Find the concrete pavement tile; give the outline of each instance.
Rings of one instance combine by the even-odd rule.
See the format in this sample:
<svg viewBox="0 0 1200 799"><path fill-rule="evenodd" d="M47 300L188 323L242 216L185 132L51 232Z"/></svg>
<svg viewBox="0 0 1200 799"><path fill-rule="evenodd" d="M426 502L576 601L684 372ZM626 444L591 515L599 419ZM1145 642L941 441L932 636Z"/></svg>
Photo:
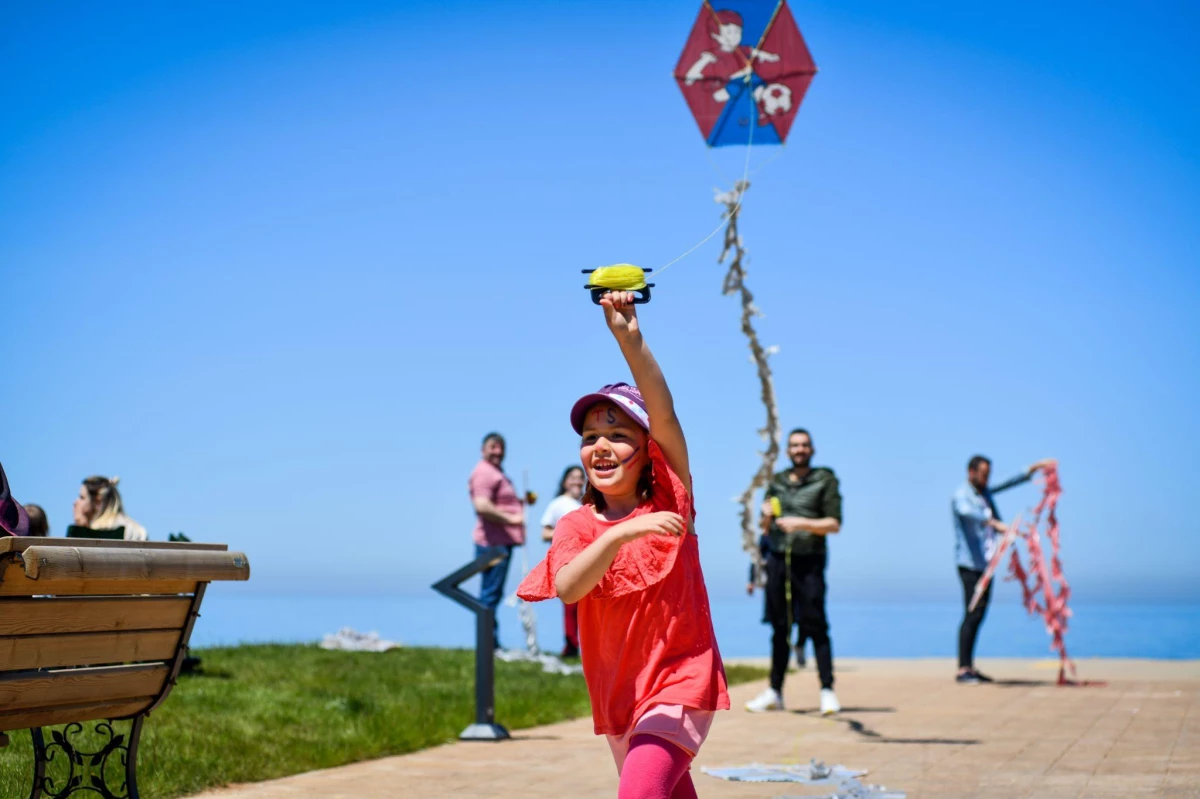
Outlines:
<svg viewBox="0 0 1200 799"><path fill-rule="evenodd" d="M821 718L812 712L818 697L813 674L791 674L784 692L789 708L806 712L751 714L739 709L719 715L692 772L700 795L722 799L763 799L784 795L821 795L821 791L805 787L723 782L702 774L698 766L738 765L753 762L806 762L813 757L871 770L867 780L907 791L910 799L1011 799L1023 797L1193 796L1200 777L1200 711L1196 710L1200 667L1144 661L1087 661L1087 677L1112 681L1107 688L1062 689L1042 684L963 688L952 683L952 661L839 661L838 693L846 709L838 719ZM205 799L313 799L470 796L474 798L589 799L616 795L617 777L604 741L591 734L590 719L581 719L520 732L516 740L495 744L455 743L420 752L204 794ZM1033 680L1046 678L1023 661L997 661L980 667L998 677ZM738 686L730 692L735 709L764 686Z"/></svg>

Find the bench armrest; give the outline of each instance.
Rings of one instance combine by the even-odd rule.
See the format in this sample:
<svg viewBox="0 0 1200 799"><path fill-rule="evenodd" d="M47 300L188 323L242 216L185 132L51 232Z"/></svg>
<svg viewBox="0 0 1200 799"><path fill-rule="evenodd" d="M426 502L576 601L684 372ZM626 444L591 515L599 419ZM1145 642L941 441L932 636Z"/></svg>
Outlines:
<svg viewBox="0 0 1200 799"><path fill-rule="evenodd" d="M248 580L250 575L248 559L240 552L113 548L98 547L30 546L20 556L26 576L34 580L86 579L91 580L190 580L201 581Z"/></svg>

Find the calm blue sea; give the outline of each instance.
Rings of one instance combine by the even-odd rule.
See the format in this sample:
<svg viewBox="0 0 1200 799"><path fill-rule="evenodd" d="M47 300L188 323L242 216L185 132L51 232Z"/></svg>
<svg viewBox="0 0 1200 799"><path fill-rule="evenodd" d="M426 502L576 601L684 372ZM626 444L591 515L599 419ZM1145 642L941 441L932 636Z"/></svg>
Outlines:
<svg viewBox="0 0 1200 799"><path fill-rule="evenodd" d="M235 586L211 585L192 639L194 647L254 642L311 642L346 625L363 632L372 631L403 644L456 647L473 647L474 617L468 611L431 591L427 596L269 596L249 594ZM1200 659L1200 604L1086 605L1075 606L1066 645L1072 657L1133 657L1169 659ZM835 653L839 656L882 657L952 656L956 650L956 636L962 608L954 604L833 602L828 608ZM1028 616L1018 604L993 602L982 630L977 652L980 656L1051 657L1049 639L1040 620ZM760 593L753 598L713 599L712 610L721 650L726 657L767 656L769 629L760 623L762 606ZM536 605L539 645L554 652L562 647L561 606L553 601ZM523 634L514 607L501 606L501 643L512 648L523 647Z"/></svg>

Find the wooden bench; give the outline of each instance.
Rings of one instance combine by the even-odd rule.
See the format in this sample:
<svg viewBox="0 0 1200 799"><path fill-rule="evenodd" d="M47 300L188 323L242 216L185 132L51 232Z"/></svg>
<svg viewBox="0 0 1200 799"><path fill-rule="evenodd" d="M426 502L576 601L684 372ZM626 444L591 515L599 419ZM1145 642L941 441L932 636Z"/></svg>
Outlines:
<svg viewBox="0 0 1200 799"><path fill-rule="evenodd" d="M0 537L0 746L8 742L5 732L30 729L34 751L34 780L30 799L46 796L61 799L78 792L107 799L138 799L136 768L138 742L145 717L166 699L179 674L207 584L215 580L248 580L248 558L219 544ZM70 738L83 729L82 722L96 722L95 731L108 742L98 752L80 752ZM117 735L110 721L133 719L129 735ZM68 723L64 731L54 731L47 746L41 727ZM54 776L47 776L47 765L53 763Z"/></svg>

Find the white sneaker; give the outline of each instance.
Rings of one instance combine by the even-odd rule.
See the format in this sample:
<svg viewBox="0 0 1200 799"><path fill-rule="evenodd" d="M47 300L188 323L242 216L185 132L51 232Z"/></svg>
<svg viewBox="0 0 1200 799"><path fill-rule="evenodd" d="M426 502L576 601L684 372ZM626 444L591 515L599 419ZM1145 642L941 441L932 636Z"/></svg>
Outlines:
<svg viewBox="0 0 1200 799"><path fill-rule="evenodd" d="M779 711L784 710L783 700L781 694L773 689L767 688L754 699L746 703L745 707L747 711L754 712Z"/></svg>
<svg viewBox="0 0 1200 799"><path fill-rule="evenodd" d="M820 693L820 713L823 715L832 715L840 712L841 708L840 704L835 693L832 689L822 689Z"/></svg>

